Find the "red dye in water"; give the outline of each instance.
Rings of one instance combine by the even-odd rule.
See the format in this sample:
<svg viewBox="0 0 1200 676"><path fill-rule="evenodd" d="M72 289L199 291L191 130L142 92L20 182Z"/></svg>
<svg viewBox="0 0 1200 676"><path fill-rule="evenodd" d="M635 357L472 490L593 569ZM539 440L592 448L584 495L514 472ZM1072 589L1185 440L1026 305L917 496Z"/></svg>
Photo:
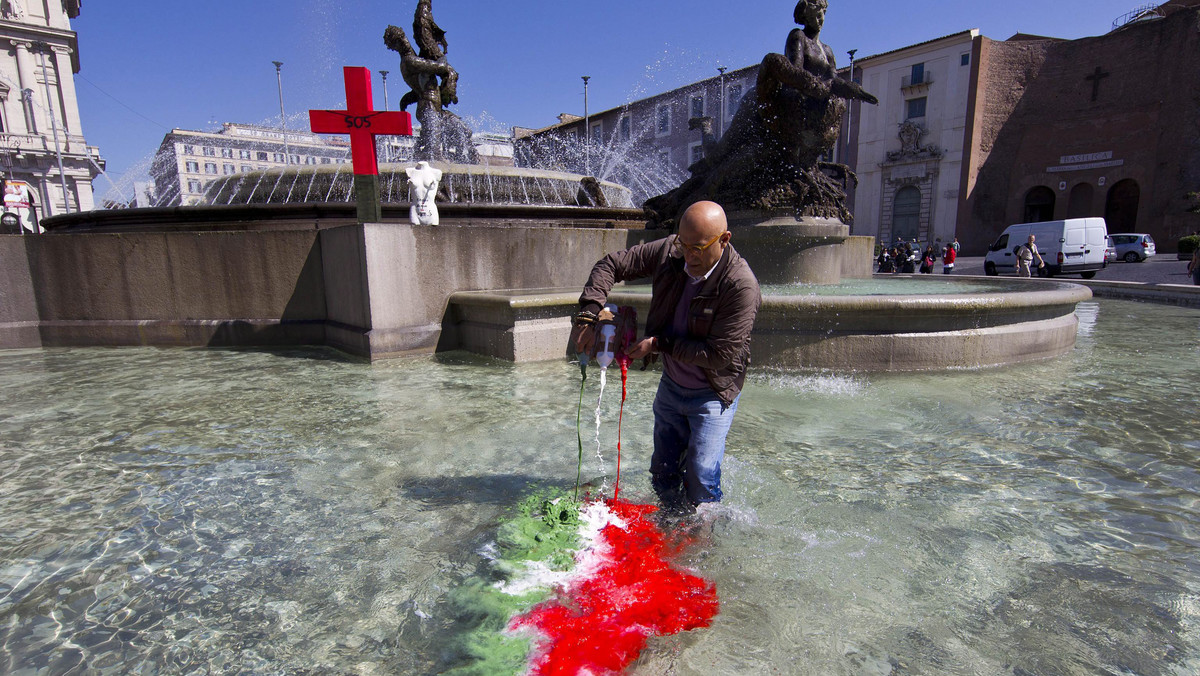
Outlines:
<svg viewBox="0 0 1200 676"><path fill-rule="evenodd" d="M614 500L607 503L610 509L628 524L623 528L610 524L600 532L608 548L594 573L559 590L555 599L539 605L510 621L509 629L534 628L540 633L530 673L539 675L620 673L639 656L650 636L662 636L708 626L720 609L714 584L671 566L664 558L670 554L662 532L647 517L658 509L653 506L624 503Z"/></svg>

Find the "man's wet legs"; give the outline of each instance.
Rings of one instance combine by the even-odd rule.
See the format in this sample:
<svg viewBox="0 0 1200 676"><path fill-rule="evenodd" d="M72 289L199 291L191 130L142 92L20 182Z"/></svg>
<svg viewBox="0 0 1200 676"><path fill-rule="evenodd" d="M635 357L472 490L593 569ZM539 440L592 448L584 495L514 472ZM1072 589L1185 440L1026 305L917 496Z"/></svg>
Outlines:
<svg viewBox="0 0 1200 676"><path fill-rule="evenodd" d="M736 411L738 400L726 407L711 389L682 389L665 376L660 382L653 409L655 418L654 433L654 452L651 462L652 485L666 509L687 509L704 502L718 502L721 498L720 478L726 438Z"/></svg>

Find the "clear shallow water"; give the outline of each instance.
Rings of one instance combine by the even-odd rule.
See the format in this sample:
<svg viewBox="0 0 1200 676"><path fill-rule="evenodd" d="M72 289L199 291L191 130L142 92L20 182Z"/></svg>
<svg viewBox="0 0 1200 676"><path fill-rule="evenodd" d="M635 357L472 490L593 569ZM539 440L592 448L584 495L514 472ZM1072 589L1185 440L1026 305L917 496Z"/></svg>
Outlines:
<svg viewBox="0 0 1200 676"><path fill-rule="evenodd" d="M563 363L514 366L465 357L361 364L321 351L274 352L134 349L0 351L0 673L436 673L453 664L448 641L461 627L446 604L448 591L478 570L497 523L526 491L542 485L574 487L578 367ZM640 674L1193 674L1200 669L1200 402L1200 311L1103 300L1081 304L1077 350L1053 361L996 370L896 375L757 373L747 386L729 442L723 504L704 543L683 561L717 583L723 607L712 628L654 641L632 672ZM650 405L658 375L632 372L625 414L622 497L649 499ZM605 466L586 451L584 478L613 474L618 389L610 381L604 403ZM599 379L588 378L584 435Z"/></svg>

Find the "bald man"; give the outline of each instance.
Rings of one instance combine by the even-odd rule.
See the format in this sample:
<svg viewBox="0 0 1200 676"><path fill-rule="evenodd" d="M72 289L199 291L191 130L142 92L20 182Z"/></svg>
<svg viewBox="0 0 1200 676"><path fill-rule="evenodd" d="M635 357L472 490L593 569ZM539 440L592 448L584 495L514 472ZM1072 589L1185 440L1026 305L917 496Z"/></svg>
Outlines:
<svg viewBox="0 0 1200 676"><path fill-rule="evenodd" d="M571 341L579 352L590 352L594 338L593 324L615 283L626 280L652 277L652 299L646 318L645 337L627 352L634 359L661 354L664 369L654 404L654 451L651 461L652 484L664 507L672 511L693 511L698 504L721 501L720 470L727 435L735 413L750 359L750 335L761 299L758 282L744 259L733 249L724 210L714 202L696 202L680 218L678 234L606 256L595 264L580 299Z"/></svg>

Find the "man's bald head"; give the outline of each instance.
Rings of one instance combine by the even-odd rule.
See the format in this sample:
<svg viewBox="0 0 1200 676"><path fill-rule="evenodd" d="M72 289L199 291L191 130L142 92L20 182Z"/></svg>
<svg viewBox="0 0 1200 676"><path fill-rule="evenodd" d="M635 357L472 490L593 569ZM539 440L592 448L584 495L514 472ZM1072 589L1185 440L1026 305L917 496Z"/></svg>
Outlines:
<svg viewBox="0 0 1200 676"><path fill-rule="evenodd" d="M701 201L693 204L686 209L680 220L679 234L687 241L698 239L705 241L722 233L727 230L727 220L724 210L719 204L709 201Z"/></svg>
<svg viewBox="0 0 1200 676"><path fill-rule="evenodd" d="M687 271L694 276L704 275L719 261L731 237L728 227L725 213L721 206L711 201L702 201L693 204L686 209L680 220L679 231L676 237L679 244L683 246L684 257ZM700 252L693 247L704 247Z"/></svg>

